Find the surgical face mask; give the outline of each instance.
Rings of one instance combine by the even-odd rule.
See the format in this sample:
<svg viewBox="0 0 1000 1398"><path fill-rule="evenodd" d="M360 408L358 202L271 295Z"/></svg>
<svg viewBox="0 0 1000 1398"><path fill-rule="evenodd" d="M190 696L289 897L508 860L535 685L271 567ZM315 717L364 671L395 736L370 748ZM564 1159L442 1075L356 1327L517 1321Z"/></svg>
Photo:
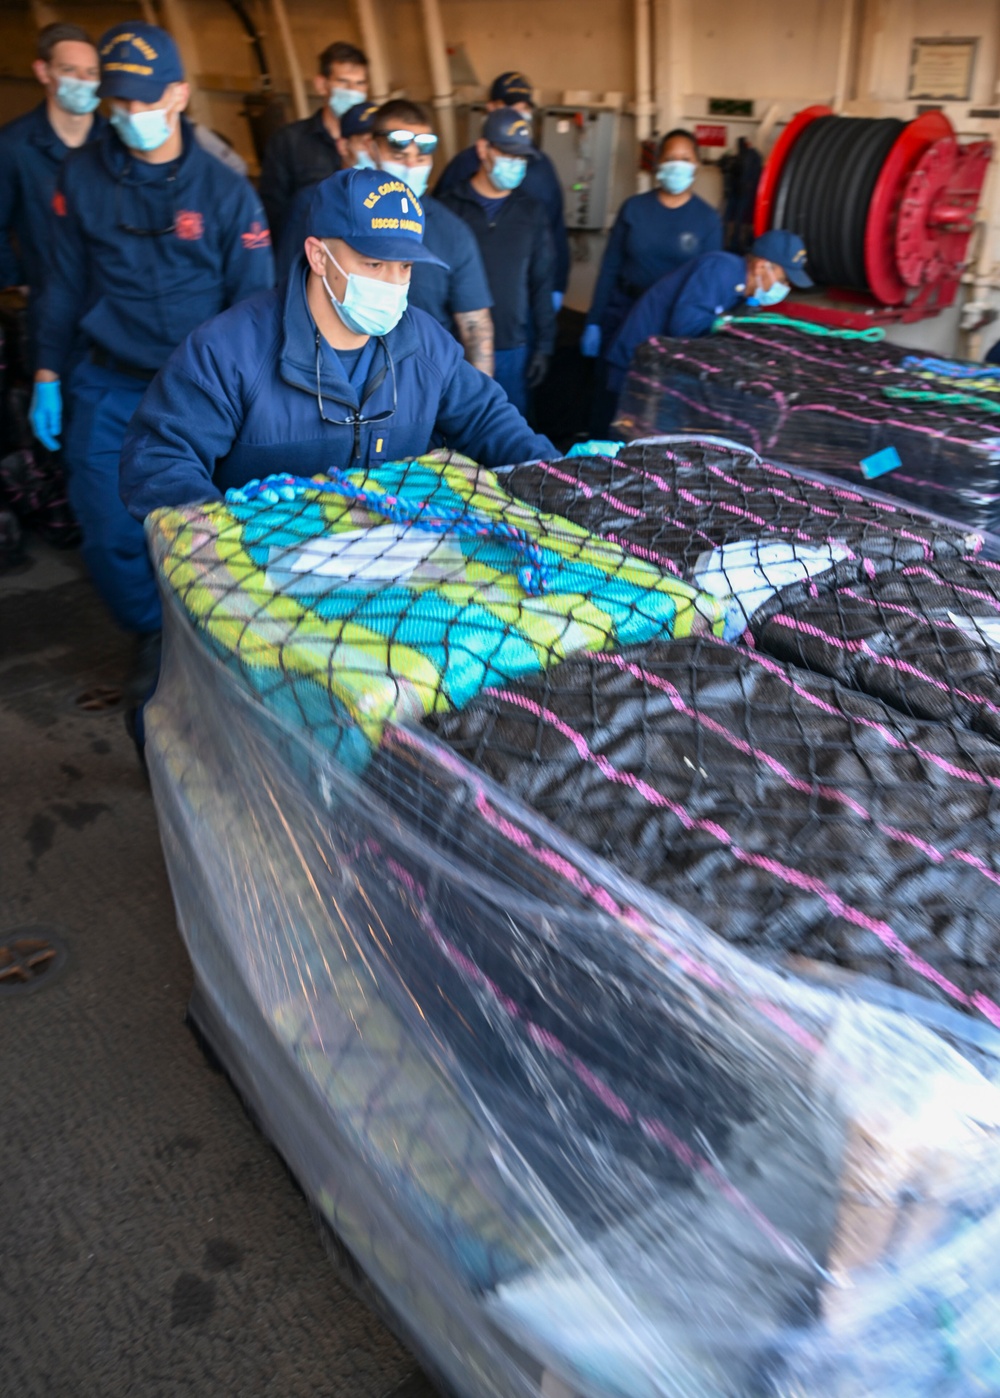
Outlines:
<svg viewBox="0 0 1000 1398"><path fill-rule="evenodd" d="M430 164L419 166L408 166L398 162L387 160L382 160L380 166L382 171L407 184L417 198L422 199L428 187L432 167Z"/></svg>
<svg viewBox="0 0 1000 1398"><path fill-rule="evenodd" d="M689 161L681 160L670 160L662 163L658 166L656 174L658 183L667 192L672 195L678 195L686 192L694 183L696 172L696 166Z"/></svg>
<svg viewBox="0 0 1000 1398"><path fill-rule="evenodd" d="M527 162L525 158L497 155L494 159L493 167L489 175L491 181L497 189L510 191L516 189L522 182L527 172Z"/></svg>
<svg viewBox="0 0 1000 1398"><path fill-rule="evenodd" d="M365 149L355 153L353 169L374 170L378 168L369 153Z"/></svg>
<svg viewBox="0 0 1000 1398"><path fill-rule="evenodd" d="M91 113L98 107L100 99L97 95L98 81L84 80L68 77L61 77L58 81L55 96L56 103L69 114L82 115Z"/></svg>
<svg viewBox="0 0 1000 1398"><path fill-rule="evenodd" d="M324 253L347 281L343 302L337 300L325 276L322 280L333 307L347 329L354 333L378 337L386 335L397 325L406 309L408 298L408 284L400 285L345 272L333 255L324 245Z"/></svg>
<svg viewBox="0 0 1000 1398"><path fill-rule="evenodd" d="M143 152L151 152L163 145L172 135L168 108L162 108L130 114L118 106L113 104L110 122L124 144L131 149Z"/></svg>
<svg viewBox="0 0 1000 1398"><path fill-rule="evenodd" d="M777 305L785 299L789 292L789 286L776 280L768 290L760 289L747 299L747 305L754 307L765 307Z"/></svg>
<svg viewBox="0 0 1000 1398"><path fill-rule="evenodd" d="M335 87L331 91L327 100L331 110L338 119L353 107L367 101L367 94L355 90Z"/></svg>

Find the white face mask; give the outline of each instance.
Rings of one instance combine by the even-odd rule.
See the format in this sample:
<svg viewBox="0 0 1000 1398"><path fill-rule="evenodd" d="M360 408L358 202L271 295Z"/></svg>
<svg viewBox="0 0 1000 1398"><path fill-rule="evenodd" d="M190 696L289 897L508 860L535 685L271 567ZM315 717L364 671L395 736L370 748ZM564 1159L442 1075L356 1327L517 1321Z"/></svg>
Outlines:
<svg viewBox="0 0 1000 1398"><path fill-rule="evenodd" d="M158 150L171 137L173 129L170 119L173 114L172 108L162 108L130 114L117 104L113 104L110 119L111 124L124 144L131 149L143 152Z"/></svg>
<svg viewBox="0 0 1000 1398"><path fill-rule="evenodd" d="M324 253L346 280L346 288L343 301L338 302L324 274L322 280L333 307L346 328L354 333L379 337L388 334L399 322L406 309L408 300L408 284L401 285L346 272L324 244Z"/></svg>
<svg viewBox="0 0 1000 1398"><path fill-rule="evenodd" d="M331 110L338 119L353 107L367 101L367 94L355 90L335 87L330 92L327 100Z"/></svg>
<svg viewBox="0 0 1000 1398"><path fill-rule="evenodd" d="M432 168L431 164L410 167L402 163L383 159L380 163L380 168L384 172L408 185L417 199L423 198L428 186Z"/></svg>

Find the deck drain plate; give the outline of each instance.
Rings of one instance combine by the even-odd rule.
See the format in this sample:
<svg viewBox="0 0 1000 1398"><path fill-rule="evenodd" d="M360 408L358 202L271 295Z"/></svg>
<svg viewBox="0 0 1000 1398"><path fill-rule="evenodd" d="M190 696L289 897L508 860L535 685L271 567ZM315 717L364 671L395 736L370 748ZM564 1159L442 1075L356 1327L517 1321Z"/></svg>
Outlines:
<svg viewBox="0 0 1000 1398"><path fill-rule="evenodd" d="M67 953L62 939L49 927L38 925L26 925L0 931L0 998L13 995L24 995L51 984L59 975L65 964Z"/></svg>

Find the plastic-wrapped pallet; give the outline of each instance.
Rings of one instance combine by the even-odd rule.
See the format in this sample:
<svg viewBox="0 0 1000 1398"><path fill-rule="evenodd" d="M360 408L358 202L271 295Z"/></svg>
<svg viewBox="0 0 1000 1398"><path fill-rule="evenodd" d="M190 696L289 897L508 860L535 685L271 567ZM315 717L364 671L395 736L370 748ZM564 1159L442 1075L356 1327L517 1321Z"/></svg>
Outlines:
<svg viewBox="0 0 1000 1398"><path fill-rule="evenodd" d="M1000 397L995 380L956 376L961 368L987 373L984 367L917 360L906 350L861 338L836 338L748 317L734 321L712 336L696 340L651 339L638 349L619 402L616 428L629 439L679 431L716 432L744 443L770 460L824 472L861 485L869 478L877 489L983 531L1000 528Z"/></svg>
<svg viewBox="0 0 1000 1398"><path fill-rule="evenodd" d="M501 693L636 645L736 654L719 639L720 606L690 583L507 499L486 472L426 464L408 481L354 478L331 490L163 513L149 525L166 601L164 674L147 712L148 759L172 887L196 977L193 1012L265 1129L438 1376L467 1398L709 1398L967 1395L997 1387L1000 1221L1000 1094L945 1042L908 1020L779 976L725 945L671 901L558 830L416 722L423 713L449 724ZM478 694L457 691L462 655L476 657ZM339 532L339 549L314 543Z"/></svg>

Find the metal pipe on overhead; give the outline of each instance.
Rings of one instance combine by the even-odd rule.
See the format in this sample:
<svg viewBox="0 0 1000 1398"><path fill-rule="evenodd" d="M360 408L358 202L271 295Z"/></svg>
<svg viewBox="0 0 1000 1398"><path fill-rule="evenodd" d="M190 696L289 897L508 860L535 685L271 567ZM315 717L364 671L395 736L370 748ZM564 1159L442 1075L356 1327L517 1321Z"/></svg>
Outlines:
<svg viewBox="0 0 1000 1398"><path fill-rule="evenodd" d="M293 104L297 119L305 119L309 114L309 107L304 79L295 46L284 0L271 0L271 5L278 29L290 85Z"/></svg>
<svg viewBox="0 0 1000 1398"><path fill-rule="evenodd" d="M432 101L438 116L438 129L444 161L450 160L457 150L457 142L454 103L455 99L439 4L439 0L421 0L430 68L434 95Z"/></svg>
<svg viewBox="0 0 1000 1398"><path fill-rule="evenodd" d="M652 19L651 0L635 0L634 18L635 38L635 103L636 135L639 146L652 135L655 110L653 98L652 49ZM640 170L637 174L637 190L642 193L650 187L650 179L648 174Z"/></svg>
<svg viewBox="0 0 1000 1398"><path fill-rule="evenodd" d="M842 114L845 105L852 97L856 79L855 71L857 58L858 0L842 0L841 28L837 69L832 107L835 113Z"/></svg>
<svg viewBox="0 0 1000 1398"><path fill-rule="evenodd" d="M354 0L353 7L356 21L361 37L361 45L369 61L370 96L372 101L382 105L389 97L388 67L382 38L383 28L377 21L372 0Z"/></svg>

